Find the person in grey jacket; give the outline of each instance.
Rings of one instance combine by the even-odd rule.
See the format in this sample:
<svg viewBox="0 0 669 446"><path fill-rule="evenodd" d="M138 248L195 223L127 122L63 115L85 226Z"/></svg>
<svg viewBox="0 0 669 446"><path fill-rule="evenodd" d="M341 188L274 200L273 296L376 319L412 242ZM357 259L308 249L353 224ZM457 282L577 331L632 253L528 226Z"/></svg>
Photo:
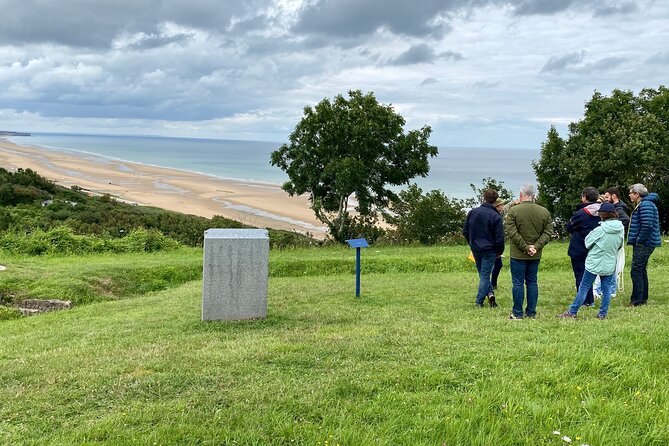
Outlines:
<svg viewBox="0 0 669 446"><path fill-rule="evenodd" d="M655 203L660 199L656 193L648 193L646 186L637 183L631 186L629 191L630 201L636 206L631 216L627 244L633 246L633 252L631 272L631 276L633 287L629 305L633 307L647 304L649 290L647 268L648 261L655 248L661 246L658 208Z"/></svg>

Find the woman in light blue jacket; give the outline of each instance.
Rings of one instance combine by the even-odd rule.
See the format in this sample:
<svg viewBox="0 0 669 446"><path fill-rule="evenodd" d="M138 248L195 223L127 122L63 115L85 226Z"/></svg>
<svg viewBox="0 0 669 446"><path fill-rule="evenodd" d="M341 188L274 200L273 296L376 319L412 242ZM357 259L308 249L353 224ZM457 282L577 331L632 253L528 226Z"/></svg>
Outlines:
<svg viewBox="0 0 669 446"><path fill-rule="evenodd" d="M604 319L607 315L610 302L612 285L615 278L615 273L618 250L623 246L624 238L624 226L617 218L617 214L614 205L610 203L603 203L598 211L601 219L600 225L589 233L585 239L585 245L588 250L585 265L585 271L573 303L566 312L557 316L561 318L576 318L578 310L584 303L587 293L597 276L601 276L602 298L600 309L597 318Z"/></svg>

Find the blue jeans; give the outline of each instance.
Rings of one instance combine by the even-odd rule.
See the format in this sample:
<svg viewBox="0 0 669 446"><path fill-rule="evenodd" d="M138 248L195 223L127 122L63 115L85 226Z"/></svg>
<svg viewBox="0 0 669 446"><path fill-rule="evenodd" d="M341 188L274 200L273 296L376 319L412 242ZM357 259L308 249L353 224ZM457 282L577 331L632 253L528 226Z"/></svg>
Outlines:
<svg viewBox="0 0 669 446"><path fill-rule="evenodd" d="M585 258L573 258L572 256L571 261L573 270L575 278L575 289L578 290L584 274L585 270ZM594 305L594 295L592 289L592 283L590 287L587 291L585 301L585 305Z"/></svg>
<svg viewBox="0 0 669 446"><path fill-rule="evenodd" d="M496 257L494 267L492 271L491 282L493 286L493 287L497 287L498 278L500 273L503 266L502 257L500 256Z"/></svg>
<svg viewBox="0 0 669 446"><path fill-rule="evenodd" d="M597 275L585 270L573 303L569 308L569 312L572 314L576 314L585 301L588 290L592 290L592 285ZM612 286L615 283L616 277L615 273L607 276L601 276L602 298L599 313L600 316L606 316L608 312L608 308L610 303Z"/></svg>
<svg viewBox="0 0 669 446"><path fill-rule="evenodd" d="M634 305L642 305L647 303L648 297L648 281L647 266L649 259L655 248L641 245L634 245L633 252L631 272L632 287L631 302Z"/></svg>
<svg viewBox="0 0 669 446"><path fill-rule="evenodd" d="M479 275L479 284L476 299L476 304L481 305L483 304L487 295L493 292L493 289L491 283L491 275L497 254L494 252L489 253L473 252L475 259L476 265Z"/></svg>
<svg viewBox="0 0 669 446"><path fill-rule="evenodd" d="M527 289L527 305L525 311L525 315L532 317L536 316L536 308L538 300L538 288L537 275L540 260L524 260L511 258L510 263L510 267L512 278L513 314L517 317L523 317L523 305L525 298L525 286Z"/></svg>

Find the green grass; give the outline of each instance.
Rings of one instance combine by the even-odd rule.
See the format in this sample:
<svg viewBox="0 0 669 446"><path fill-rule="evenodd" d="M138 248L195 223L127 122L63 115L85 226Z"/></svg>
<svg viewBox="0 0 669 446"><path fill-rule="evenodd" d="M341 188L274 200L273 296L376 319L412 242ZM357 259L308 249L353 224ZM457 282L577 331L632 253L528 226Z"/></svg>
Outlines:
<svg viewBox="0 0 669 446"><path fill-rule="evenodd" d="M498 309L477 309L472 306L477 280L465 247L411 248L370 248L363 251L362 299L354 299L353 250L340 248L271 252L268 318L264 321L225 323L200 321L201 281L182 278L154 287L113 285L135 271L133 281L159 282L149 271L201 268L201 250L183 250L173 253L75 258L13 258L3 262L10 268L0 274L0 285L21 275L34 295L43 279L52 290L105 277L116 292L111 300L77 306L72 310L0 323L0 444L25 445L268 445L561 445L565 434L577 445L669 445L669 365L667 249L656 249L650 263L651 299L646 308L624 308L631 287L613 302L608 321L596 320L596 309L582 308L578 320L558 321L553 315L565 310L573 297L573 279L565 245L550 244L540 267L539 317L535 320L508 321L511 299L508 263L501 274Z"/></svg>

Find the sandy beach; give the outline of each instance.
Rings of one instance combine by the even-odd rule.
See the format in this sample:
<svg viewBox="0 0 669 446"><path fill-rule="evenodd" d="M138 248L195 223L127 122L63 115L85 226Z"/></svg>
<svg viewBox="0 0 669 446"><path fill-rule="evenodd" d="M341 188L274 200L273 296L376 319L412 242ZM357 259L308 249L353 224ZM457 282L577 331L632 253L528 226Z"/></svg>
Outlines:
<svg viewBox="0 0 669 446"><path fill-rule="evenodd" d="M0 137L0 166L11 171L21 168L29 168L60 185L67 187L75 185L97 194L108 194L124 201L207 217L219 215L236 220L248 225L307 233L317 238L325 237L325 228L314 216L306 196L291 197L276 184L226 179L184 171L117 160L72 154L18 145Z"/></svg>

